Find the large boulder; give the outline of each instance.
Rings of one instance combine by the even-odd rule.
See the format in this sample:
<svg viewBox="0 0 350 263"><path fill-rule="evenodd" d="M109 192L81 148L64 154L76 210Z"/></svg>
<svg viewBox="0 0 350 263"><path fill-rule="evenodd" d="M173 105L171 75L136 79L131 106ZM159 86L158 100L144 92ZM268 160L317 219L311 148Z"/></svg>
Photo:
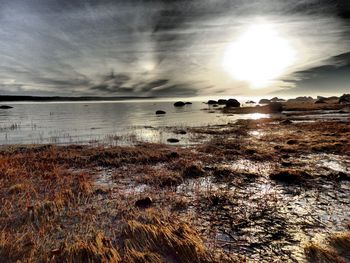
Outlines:
<svg viewBox="0 0 350 263"><path fill-rule="evenodd" d="M206 103L210 105L218 104L218 102L214 100L210 100Z"/></svg>
<svg viewBox="0 0 350 263"><path fill-rule="evenodd" d="M174 106L177 107L182 107L186 105L185 103L181 101L178 101L174 103Z"/></svg>
<svg viewBox="0 0 350 263"><path fill-rule="evenodd" d="M261 99L259 102L259 104L269 104L270 102L270 100L268 99Z"/></svg>
<svg viewBox="0 0 350 263"><path fill-rule="evenodd" d="M162 115L166 114L166 112L162 110L157 110L156 113L156 115Z"/></svg>
<svg viewBox="0 0 350 263"><path fill-rule="evenodd" d="M6 105L2 105L1 104L0 109L10 109L14 107Z"/></svg>
<svg viewBox="0 0 350 263"><path fill-rule="evenodd" d="M228 101L227 99L226 106L227 107L240 107L240 102L237 101L239 100L233 99L229 99Z"/></svg>
<svg viewBox="0 0 350 263"><path fill-rule="evenodd" d="M227 101L226 99L219 99L218 102L219 105L226 105Z"/></svg>
<svg viewBox="0 0 350 263"><path fill-rule="evenodd" d="M342 95L339 99L339 103L350 103L350 94L346 94Z"/></svg>

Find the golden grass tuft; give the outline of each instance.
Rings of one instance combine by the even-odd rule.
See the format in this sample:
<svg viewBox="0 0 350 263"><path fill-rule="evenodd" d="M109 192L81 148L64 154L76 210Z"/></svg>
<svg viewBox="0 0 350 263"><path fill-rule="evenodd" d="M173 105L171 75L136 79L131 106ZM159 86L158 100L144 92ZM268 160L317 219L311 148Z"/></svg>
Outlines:
<svg viewBox="0 0 350 263"><path fill-rule="evenodd" d="M328 240L330 246L331 246L338 251L342 253L345 252L349 252L350 250L350 232L345 232L347 233L341 233L332 235Z"/></svg>
<svg viewBox="0 0 350 263"><path fill-rule="evenodd" d="M164 263L164 261L161 257L161 256L155 253L149 252L142 252L132 249L127 249L125 254L124 259L125 262L134 263Z"/></svg>
<svg viewBox="0 0 350 263"><path fill-rule="evenodd" d="M63 252L59 256L53 255L50 260L52 262L81 263L113 263L122 262L121 258L117 250L112 246L111 241L107 239L100 233L98 233L92 242L86 242L80 240L70 246L65 248Z"/></svg>
<svg viewBox="0 0 350 263"><path fill-rule="evenodd" d="M313 263L317 262L318 263L346 263L345 259L340 256L334 251L316 244L308 244L304 249L307 261Z"/></svg>
<svg viewBox="0 0 350 263"><path fill-rule="evenodd" d="M158 260L158 257L154 257L154 253L158 255L166 262L182 262L186 263L195 262L205 262L207 258L206 251L203 243L197 232L196 232L184 223L174 224L165 223L157 218L153 218L145 222L141 222L134 220L129 220L127 221L123 231L125 238L124 245L126 252L131 251L135 252L148 253L150 252L156 261L149 261L152 262L163 262Z"/></svg>

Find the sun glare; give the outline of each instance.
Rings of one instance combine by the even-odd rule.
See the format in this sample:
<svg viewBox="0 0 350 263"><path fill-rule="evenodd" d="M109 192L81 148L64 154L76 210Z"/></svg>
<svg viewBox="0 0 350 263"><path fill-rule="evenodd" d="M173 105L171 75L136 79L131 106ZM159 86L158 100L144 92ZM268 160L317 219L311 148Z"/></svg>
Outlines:
<svg viewBox="0 0 350 263"><path fill-rule="evenodd" d="M248 82L252 88L262 88L267 86L274 80L283 74L288 67L292 65L295 59L296 52L289 44L287 39L283 38L273 26L268 24L264 24L262 25L255 25L248 28L246 32L241 35L237 40L228 45L225 51L222 63L224 70L230 74L235 79Z"/></svg>

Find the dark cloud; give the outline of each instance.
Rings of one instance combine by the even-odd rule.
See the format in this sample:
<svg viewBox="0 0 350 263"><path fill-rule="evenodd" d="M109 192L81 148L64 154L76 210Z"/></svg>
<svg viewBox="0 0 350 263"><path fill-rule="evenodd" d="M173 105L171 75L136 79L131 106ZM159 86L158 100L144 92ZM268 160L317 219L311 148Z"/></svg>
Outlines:
<svg viewBox="0 0 350 263"><path fill-rule="evenodd" d="M311 68L303 71L299 71L293 74L294 79L286 80L291 83L296 87L289 90L283 90L283 92L298 94L310 94L319 92L320 93L345 93L349 91L350 87L350 51L333 57L325 61L325 65Z"/></svg>
<svg viewBox="0 0 350 263"><path fill-rule="evenodd" d="M103 93L104 95L117 96L133 95L144 96L188 96L197 94L197 89L194 83L183 84L185 83L177 84L172 84L169 79L158 79L152 80L148 82L140 82L135 84L131 84L129 75L123 74L116 74L112 73L102 77L102 82L96 85L91 86L90 90L94 92Z"/></svg>

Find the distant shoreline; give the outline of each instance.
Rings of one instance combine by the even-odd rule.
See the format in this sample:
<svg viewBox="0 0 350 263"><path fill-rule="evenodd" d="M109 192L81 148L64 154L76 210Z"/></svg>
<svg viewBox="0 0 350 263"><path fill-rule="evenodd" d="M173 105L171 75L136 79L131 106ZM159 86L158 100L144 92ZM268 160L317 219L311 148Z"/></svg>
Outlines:
<svg viewBox="0 0 350 263"><path fill-rule="evenodd" d="M153 99L157 97L139 97L135 96L119 97L109 97L87 96L79 97L57 96L19 96L3 95L1 96L0 97L0 102L20 102L24 101L33 102L45 102L66 101L112 101L121 100L119 101L138 99L142 100L145 99Z"/></svg>

